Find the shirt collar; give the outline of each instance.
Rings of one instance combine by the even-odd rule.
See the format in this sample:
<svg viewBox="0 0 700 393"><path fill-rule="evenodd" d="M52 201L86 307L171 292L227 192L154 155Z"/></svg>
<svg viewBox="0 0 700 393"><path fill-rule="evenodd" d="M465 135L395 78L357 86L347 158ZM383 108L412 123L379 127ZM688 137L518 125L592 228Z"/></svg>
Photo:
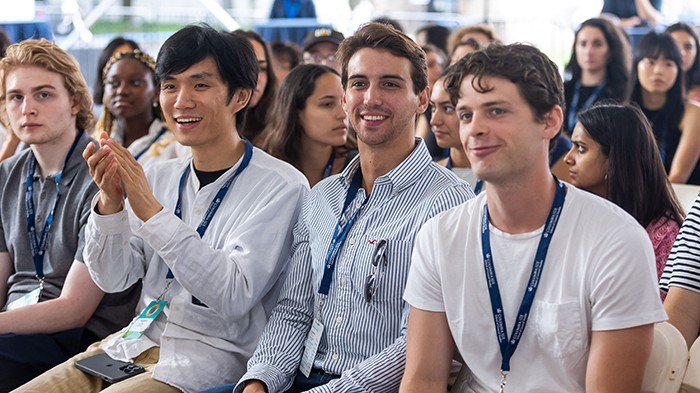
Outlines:
<svg viewBox="0 0 700 393"><path fill-rule="evenodd" d="M415 147L404 161L384 175L376 179L375 185L382 184L388 184L392 186L394 192L399 192L407 188L416 181L425 168L432 162L432 158L424 142L420 137L415 137ZM360 167L360 156L358 153L343 171L339 177L338 181L342 182L345 189L349 188L353 177L356 172Z"/></svg>

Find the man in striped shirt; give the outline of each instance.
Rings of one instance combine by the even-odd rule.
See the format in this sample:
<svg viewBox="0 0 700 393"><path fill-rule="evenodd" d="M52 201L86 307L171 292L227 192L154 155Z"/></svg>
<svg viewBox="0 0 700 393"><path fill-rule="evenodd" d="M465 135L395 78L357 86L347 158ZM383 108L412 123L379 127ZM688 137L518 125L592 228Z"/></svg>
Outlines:
<svg viewBox="0 0 700 393"><path fill-rule="evenodd" d="M423 223L434 215L460 204L474 195L468 186L447 170L434 164L424 143L414 137L414 118L426 109L429 96L424 52L407 36L382 24L372 23L364 26L340 45L339 54L345 91L343 104L358 138L359 155L340 175L325 179L313 189L303 206L301 215L294 229L294 240L288 276L280 298L245 374L234 391L257 392L312 391L316 392L381 391L397 391L405 360L405 324L407 312L402 296L409 267L414 238Z"/></svg>

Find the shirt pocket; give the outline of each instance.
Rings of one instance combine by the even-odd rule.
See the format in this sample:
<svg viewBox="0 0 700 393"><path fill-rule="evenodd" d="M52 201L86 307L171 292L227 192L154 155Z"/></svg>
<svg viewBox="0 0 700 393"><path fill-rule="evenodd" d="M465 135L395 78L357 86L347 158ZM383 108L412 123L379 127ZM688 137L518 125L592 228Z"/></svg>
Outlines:
<svg viewBox="0 0 700 393"><path fill-rule="evenodd" d="M541 301L533 301L533 315L530 317L534 319L537 339L539 348L548 353L555 358L562 359L580 355L585 349L586 342L584 338L585 327L581 320L580 307L579 303L575 301L562 303L549 303Z"/></svg>
<svg viewBox="0 0 700 393"><path fill-rule="evenodd" d="M392 240L390 239L386 241L386 246L384 251L386 258L386 265L375 268L372 262L375 248L372 248L372 253L360 253L361 260L357 262L358 269L355 269L354 279L358 284L354 289L364 298L367 285L367 281L370 276L375 276L375 291L372 297L372 302L402 302L402 298L406 283L410 265L413 242L401 240Z"/></svg>

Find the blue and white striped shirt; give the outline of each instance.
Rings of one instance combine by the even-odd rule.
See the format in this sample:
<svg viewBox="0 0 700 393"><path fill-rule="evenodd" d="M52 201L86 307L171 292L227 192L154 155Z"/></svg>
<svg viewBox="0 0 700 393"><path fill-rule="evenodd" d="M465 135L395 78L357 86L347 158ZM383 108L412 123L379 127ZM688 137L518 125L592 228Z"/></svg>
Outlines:
<svg viewBox="0 0 700 393"><path fill-rule="evenodd" d="M329 294L325 297L319 291L327 251L353 176L359 168L359 156L339 175L326 179L313 188L304 203L301 216L295 226L290 269L279 300L266 327L256 350L241 381L256 379L263 381L271 392L283 392L289 388L299 367L305 341L315 317L321 320L324 329L313 367L332 374L342 374L341 378L313 390L317 392L375 391L397 391L403 373L405 360L405 319L409 309L402 298L410 265L414 239L422 224L430 218L473 197L473 193L468 185L448 170L433 163L425 144L417 139L417 147L401 164L375 181L370 199L358 215L338 255ZM363 292L366 279L374 270L371 260L375 242L383 239L387 241L386 252L388 263L371 304L365 301ZM347 219L366 200L365 192L361 188L344 214ZM242 382L234 391L242 391ZM319 299L326 297L321 307Z"/></svg>
<svg viewBox="0 0 700 393"><path fill-rule="evenodd" d="M677 286L695 292L700 293L700 194L691 207L684 221L670 253L669 257L660 281L660 289L664 291L668 292L670 286Z"/></svg>

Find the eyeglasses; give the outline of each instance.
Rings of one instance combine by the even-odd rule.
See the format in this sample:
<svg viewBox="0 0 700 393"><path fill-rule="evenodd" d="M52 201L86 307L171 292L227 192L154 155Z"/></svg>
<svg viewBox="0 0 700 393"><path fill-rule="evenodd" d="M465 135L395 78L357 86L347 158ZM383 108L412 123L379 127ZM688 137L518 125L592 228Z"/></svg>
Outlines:
<svg viewBox="0 0 700 393"><path fill-rule="evenodd" d="M383 239L377 242L372 258L372 264L374 267L374 272L367 276L364 289L364 295L365 299L368 303L371 302L375 295L378 287L379 281L383 275L388 262L386 251L387 241Z"/></svg>

